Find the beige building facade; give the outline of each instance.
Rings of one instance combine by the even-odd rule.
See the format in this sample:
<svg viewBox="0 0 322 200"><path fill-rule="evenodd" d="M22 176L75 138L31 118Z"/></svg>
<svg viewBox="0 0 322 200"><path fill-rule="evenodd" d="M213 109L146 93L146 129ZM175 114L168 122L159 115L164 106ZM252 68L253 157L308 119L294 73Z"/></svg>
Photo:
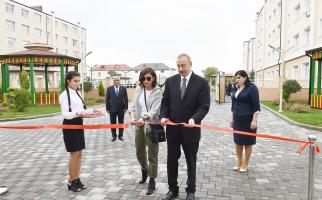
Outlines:
<svg viewBox="0 0 322 200"><path fill-rule="evenodd" d="M15 1L9 0L0 0L0 54L2 55L26 50L24 46L30 43L42 43L47 44L52 47L54 52L65 55L78 58L82 60L78 67L80 72L86 77L86 29L80 26L80 23L75 24L60 18L56 17L54 12L49 13L43 12L41 6L30 7ZM60 83L59 68L52 68L52 79L51 83L53 88L58 88ZM19 79L12 79L10 83L10 87L14 87L19 86ZM44 73L40 70L38 73L36 82L43 82L42 78ZM9 68L10 73L19 73L12 67ZM36 88L42 84L35 83Z"/></svg>
<svg viewBox="0 0 322 200"><path fill-rule="evenodd" d="M296 79L302 86L302 91L292 96L293 99L304 100L308 100L308 95L310 68L310 58L305 53L306 50L317 48L322 46L322 1L318 0L295 0L291 1L285 0L266 0L261 10L257 13L254 45L250 46L248 42L244 42L244 67L249 73L252 65L255 72L255 84L259 87L261 95L261 100L277 100L279 97L279 85L280 77L285 77L285 80ZM250 54L254 55L253 59L245 56Z"/></svg>

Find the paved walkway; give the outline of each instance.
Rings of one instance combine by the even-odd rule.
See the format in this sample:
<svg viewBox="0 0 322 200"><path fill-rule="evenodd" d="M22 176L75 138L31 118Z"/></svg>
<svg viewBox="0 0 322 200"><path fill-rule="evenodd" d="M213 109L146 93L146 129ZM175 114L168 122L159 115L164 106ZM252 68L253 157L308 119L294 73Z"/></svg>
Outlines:
<svg viewBox="0 0 322 200"><path fill-rule="evenodd" d="M159 163L159 172L157 180L157 191L151 196L144 195L147 184L142 185L138 184L140 177L140 168L135 156L134 137L133 127L125 131L125 141L110 142L111 136L110 130L96 130L86 131L86 149L81 172L82 181L88 185L88 189L79 193L74 193L67 190L67 169L68 155L65 151L61 130L52 129L34 130L0 130L0 184L9 187L9 193L0 197L0 199L12 199L19 200L30 199L89 200L112 199L130 200L139 199L160 199L167 191L166 158L166 143L160 144ZM301 156L294 154L300 144L258 138L255 146L250 168L248 174L242 174L232 171L235 156L232 134L203 130L198 156L197 171L197 187L196 196L203 200L214 199L225 200L260 199L307 199L308 150L304 151ZM302 139L306 139L309 134L315 134L321 141L322 133L301 128L291 125L263 109L260 116L258 132ZM230 115L230 104L220 104L212 103L211 110L203 123L212 124L221 127L227 127ZM2 123L0 124L31 125L61 123L61 117L51 117L39 119ZM183 152L181 155L179 173L180 193L178 199L185 199L186 166ZM321 153L316 161L315 182L315 197L322 200L322 172L318 171L321 161ZM106 123L108 118L102 118L86 119L85 124Z"/></svg>

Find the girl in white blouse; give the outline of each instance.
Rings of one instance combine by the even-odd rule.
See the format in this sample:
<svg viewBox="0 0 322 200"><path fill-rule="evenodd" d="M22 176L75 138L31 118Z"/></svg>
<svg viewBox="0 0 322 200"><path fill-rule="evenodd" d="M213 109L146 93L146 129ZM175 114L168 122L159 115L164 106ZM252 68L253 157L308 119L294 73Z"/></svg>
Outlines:
<svg viewBox="0 0 322 200"><path fill-rule="evenodd" d="M95 109L86 109L83 98L82 98L78 89L80 80L80 74L75 71L71 71L66 74L65 79L65 90L60 94L59 100L61 107L62 114L64 118L63 125L83 125L83 121L82 117L87 117L91 114L102 114L101 112ZM79 177L80 173L82 154L82 150L85 149L84 129L63 129L64 142L67 152L70 152L69 167L69 172L68 189L74 192L78 192L87 187L81 182Z"/></svg>

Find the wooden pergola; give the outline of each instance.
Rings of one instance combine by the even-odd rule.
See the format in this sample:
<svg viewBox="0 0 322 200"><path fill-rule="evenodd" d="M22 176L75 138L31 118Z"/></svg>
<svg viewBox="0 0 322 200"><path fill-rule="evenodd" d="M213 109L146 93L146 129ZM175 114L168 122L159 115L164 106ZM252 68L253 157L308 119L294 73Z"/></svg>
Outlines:
<svg viewBox="0 0 322 200"><path fill-rule="evenodd" d="M74 67L74 71L78 71L78 64L80 63L80 59L56 53L49 50L54 49L46 44L35 43L24 46L27 50L19 52L4 55L0 55L1 69L2 85L2 89L3 93L7 92L10 85L9 74L9 66L20 66L20 74L21 74L23 67L29 67L30 75L29 79L30 83L30 91L32 99L32 105L35 105L35 97L34 74L34 67L44 67L45 75L45 91L48 92L48 67L55 67L60 66L60 88L62 92L65 87L64 79L65 71L68 72L68 67Z"/></svg>
<svg viewBox="0 0 322 200"><path fill-rule="evenodd" d="M310 75L309 94L309 103L312 107L322 109L322 104L321 85L321 76L322 70L321 72L322 56L322 47L313 49L306 51L306 55L310 57Z"/></svg>

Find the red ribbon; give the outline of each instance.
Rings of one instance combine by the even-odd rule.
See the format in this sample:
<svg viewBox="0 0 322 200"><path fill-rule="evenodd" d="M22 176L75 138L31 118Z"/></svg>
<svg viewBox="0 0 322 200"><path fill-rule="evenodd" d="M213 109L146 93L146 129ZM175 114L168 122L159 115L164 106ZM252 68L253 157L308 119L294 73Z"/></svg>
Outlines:
<svg viewBox="0 0 322 200"><path fill-rule="evenodd" d="M47 128L64 129L98 129L117 128L128 128L128 124L103 124L85 125L60 125L55 124L51 125L43 125L25 126L0 126L0 128L5 129L42 129Z"/></svg>
<svg viewBox="0 0 322 200"><path fill-rule="evenodd" d="M283 137L270 135L266 134L258 133L254 133L242 131L233 130L229 129L221 128L209 125L207 125L203 124L203 125L196 124L190 127L195 127L204 128L210 130L220 131L222 132L235 133L244 135L253 136L278 140L286 141L291 142L302 143L302 144L298 150L297 149L296 153L300 153L308 146L312 144L317 144L314 142L307 141L295 139ZM174 123L168 120L167 125L171 125L175 126L176 125L191 126L186 123ZM318 145L316 145L316 154L320 153L320 149Z"/></svg>

